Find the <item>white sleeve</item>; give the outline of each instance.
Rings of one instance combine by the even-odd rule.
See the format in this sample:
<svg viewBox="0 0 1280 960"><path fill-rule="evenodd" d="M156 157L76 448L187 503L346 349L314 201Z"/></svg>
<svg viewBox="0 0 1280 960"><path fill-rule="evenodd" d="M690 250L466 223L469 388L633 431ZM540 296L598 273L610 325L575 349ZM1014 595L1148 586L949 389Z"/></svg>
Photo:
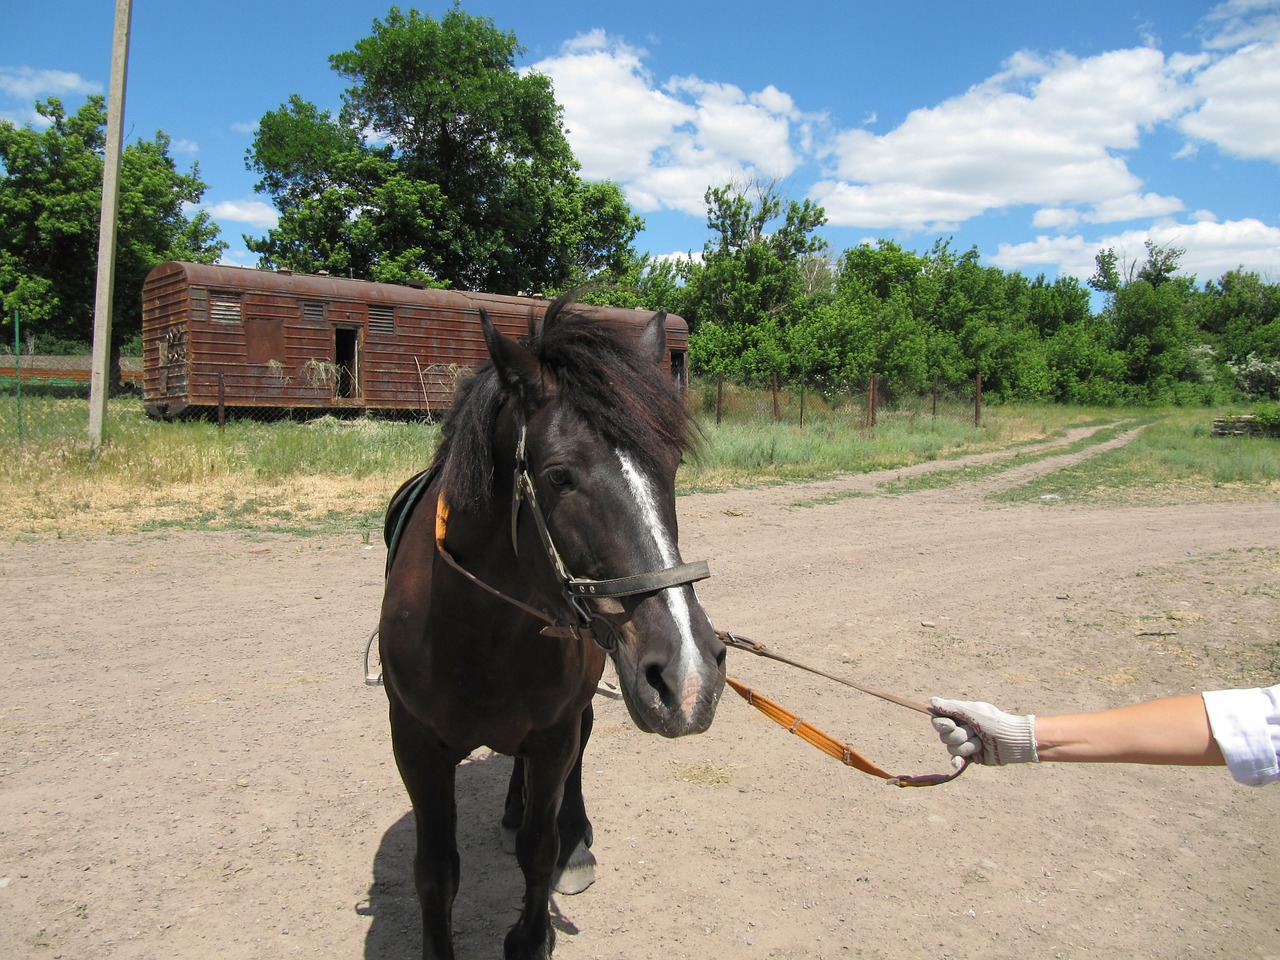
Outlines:
<svg viewBox="0 0 1280 960"><path fill-rule="evenodd" d="M1220 748L1233 778L1242 784L1259 786L1280 780L1280 684L1269 688L1211 691L1202 693L1212 733Z"/></svg>

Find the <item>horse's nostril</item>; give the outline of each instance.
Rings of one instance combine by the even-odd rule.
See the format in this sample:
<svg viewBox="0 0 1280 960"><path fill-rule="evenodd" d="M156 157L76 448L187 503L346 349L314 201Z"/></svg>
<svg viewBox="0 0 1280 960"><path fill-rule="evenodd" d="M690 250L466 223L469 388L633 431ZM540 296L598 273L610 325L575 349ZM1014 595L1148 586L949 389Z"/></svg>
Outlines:
<svg viewBox="0 0 1280 960"><path fill-rule="evenodd" d="M657 693L659 699L665 707L674 707L675 699L673 692L665 681L661 667L656 664L650 664L645 671L645 678L650 687Z"/></svg>
<svg viewBox="0 0 1280 960"><path fill-rule="evenodd" d="M723 673L727 659L727 648L722 646L716 658L716 665Z"/></svg>

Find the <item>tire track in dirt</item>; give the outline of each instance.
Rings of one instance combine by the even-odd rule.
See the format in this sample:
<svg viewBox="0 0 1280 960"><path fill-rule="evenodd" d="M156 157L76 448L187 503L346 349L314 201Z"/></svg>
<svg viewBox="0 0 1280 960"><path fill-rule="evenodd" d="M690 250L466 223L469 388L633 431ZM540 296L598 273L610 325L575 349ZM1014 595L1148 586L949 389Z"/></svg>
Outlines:
<svg viewBox="0 0 1280 960"><path fill-rule="evenodd" d="M980 498L1074 464L1101 453L1124 446L1138 436L1143 428L1137 427L1116 438L1056 456L1022 463L1023 458L1059 448L1067 448L1125 421L1072 428L1059 437L1047 441L1021 446L1014 451L1002 450L923 462L911 465L861 473L847 473L834 478L695 494L680 498L682 503L693 499L712 501L722 499L727 502L749 499L752 510L782 506L801 507L860 494L882 494L885 484L952 470L958 479L946 488L949 493L960 496L960 490L989 488L974 496ZM1007 463L1011 466L994 477L964 478L961 472L964 468ZM740 496L749 490L749 497Z"/></svg>

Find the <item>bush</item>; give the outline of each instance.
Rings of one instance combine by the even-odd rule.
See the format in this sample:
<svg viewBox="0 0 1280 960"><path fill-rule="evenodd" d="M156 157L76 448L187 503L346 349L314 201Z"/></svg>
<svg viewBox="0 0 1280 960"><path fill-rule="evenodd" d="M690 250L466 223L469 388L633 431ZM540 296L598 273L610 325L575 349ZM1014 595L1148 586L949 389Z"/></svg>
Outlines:
<svg viewBox="0 0 1280 960"><path fill-rule="evenodd" d="M1269 399L1280 399L1280 360L1267 361L1251 352L1244 361L1228 361L1228 365L1235 377L1238 388L1248 395Z"/></svg>
<svg viewBox="0 0 1280 960"><path fill-rule="evenodd" d="M1268 404L1261 404L1255 408L1253 415L1255 424L1259 426L1265 435L1273 437L1280 437L1280 403L1272 403Z"/></svg>

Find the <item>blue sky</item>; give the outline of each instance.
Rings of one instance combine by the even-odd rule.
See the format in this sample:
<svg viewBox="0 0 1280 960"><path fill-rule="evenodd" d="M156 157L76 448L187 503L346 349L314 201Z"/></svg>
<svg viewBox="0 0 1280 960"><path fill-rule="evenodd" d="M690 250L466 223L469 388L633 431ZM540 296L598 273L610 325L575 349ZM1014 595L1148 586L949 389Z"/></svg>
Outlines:
<svg viewBox="0 0 1280 960"><path fill-rule="evenodd" d="M819 0L604 4L579 0L472 0L463 8L515 33L527 50L518 65L551 76L584 177L617 181L647 225L636 246L657 255L700 250L707 236L703 195L708 185L774 179L789 198L810 197L826 209L832 253L882 237L923 252L941 236L1007 270L1088 277L1096 251L1110 245L1127 261L1142 258L1144 239L1187 249L1182 265L1202 282L1242 265L1280 283L1280 0L1232 0L1219 4L1164 0L1113 0L1050 4L999 1L980 4ZM253 265L241 234L262 234L275 220L243 162L257 120L295 94L337 112L344 83L328 66L328 55L350 49L392 5L364 0L223 0L219 4L134 0L125 125L126 138L166 131L181 169L196 161L209 188L204 203L222 228L229 262ZM0 118L34 123L33 102L56 95L73 110L88 93L106 93L115 0L5 0L0 33ZM401 3L439 17L449 2Z"/></svg>

